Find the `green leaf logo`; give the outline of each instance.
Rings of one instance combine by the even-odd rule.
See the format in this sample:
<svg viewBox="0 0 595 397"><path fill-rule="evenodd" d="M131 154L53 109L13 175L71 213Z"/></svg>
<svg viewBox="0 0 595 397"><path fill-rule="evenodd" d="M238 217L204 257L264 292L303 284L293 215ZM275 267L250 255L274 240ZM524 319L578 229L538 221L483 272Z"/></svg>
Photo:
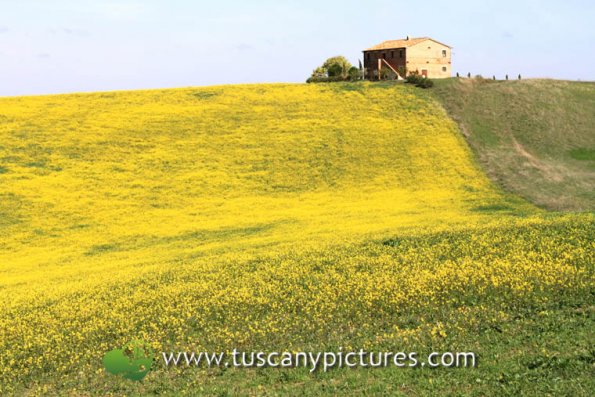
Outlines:
<svg viewBox="0 0 595 397"><path fill-rule="evenodd" d="M145 377L150 370L153 362L153 351L142 341L136 339L121 349L115 349L106 353L103 358L103 364L107 372L115 375L119 375L127 379L140 381Z"/></svg>

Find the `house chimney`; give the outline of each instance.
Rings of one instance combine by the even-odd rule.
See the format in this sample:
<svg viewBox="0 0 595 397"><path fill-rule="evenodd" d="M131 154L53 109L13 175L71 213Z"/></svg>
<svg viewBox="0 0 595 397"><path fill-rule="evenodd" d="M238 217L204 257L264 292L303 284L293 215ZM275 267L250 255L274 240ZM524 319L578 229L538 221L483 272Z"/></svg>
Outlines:
<svg viewBox="0 0 595 397"><path fill-rule="evenodd" d="M409 40L409 35L407 35L406 40Z"/></svg>

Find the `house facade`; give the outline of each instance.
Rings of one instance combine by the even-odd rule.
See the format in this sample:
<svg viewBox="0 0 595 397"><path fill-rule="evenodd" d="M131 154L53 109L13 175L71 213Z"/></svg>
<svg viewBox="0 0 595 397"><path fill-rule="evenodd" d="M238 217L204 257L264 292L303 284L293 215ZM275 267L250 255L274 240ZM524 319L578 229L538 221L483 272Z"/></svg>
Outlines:
<svg viewBox="0 0 595 397"><path fill-rule="evenodd" d="M402 78L411 72L418 71L419 74L429 78L444 78L451 77L451 47L428 37L414 38L408 38L403 39L385 41L363 51L366 74L366 79L377 79L384 73L392 74Z"/></svg>

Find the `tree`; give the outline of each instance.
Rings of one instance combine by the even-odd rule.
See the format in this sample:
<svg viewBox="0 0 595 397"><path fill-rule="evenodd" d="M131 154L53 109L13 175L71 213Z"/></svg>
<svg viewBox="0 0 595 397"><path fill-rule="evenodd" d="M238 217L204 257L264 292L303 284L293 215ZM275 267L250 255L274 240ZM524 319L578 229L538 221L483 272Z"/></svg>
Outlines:
<svg viewBox="0 0 595 397"><path fill-rule="evenodd" d="M349 76L348 75L349 70L352 66L348 60L343 56L336 56L327 59L323 64L322 67L323 68L330 72L332 67L333 71L339 72L334 76L340 76L345 78ZM329 78L331 75L329 72Z"/></svg>
<svg viewBox="0 0 595 397"><path fill-rule="evenodd" d="M360 70L357 67L353 66L349 69L348 73L350 81L355 81L360 79L362 74Z"/></svg>
<svg viewBox="0 0 595 397"><path fill-rule="evenodd" d="M327 70L328 77L341 77L343 73L342 74L343 71L341 65L334 63L336 64L330 64Z"/></svg>
<svg viewBox="0 0 595 397"><path fill-rule="evenodd" d="M317 67L312 73L311 77L316 78L322 78L327 77L327 70L321 67Z"/></svg>
<svg viewBox="0 0 595 397"><path fill-rule="evenodd" d="M336 56L327 59L321 66L316 68L312 73L307 82L328 81L334 81L347 80L350 76L350 69L354 67L349 62L344 56Z"/></svg>

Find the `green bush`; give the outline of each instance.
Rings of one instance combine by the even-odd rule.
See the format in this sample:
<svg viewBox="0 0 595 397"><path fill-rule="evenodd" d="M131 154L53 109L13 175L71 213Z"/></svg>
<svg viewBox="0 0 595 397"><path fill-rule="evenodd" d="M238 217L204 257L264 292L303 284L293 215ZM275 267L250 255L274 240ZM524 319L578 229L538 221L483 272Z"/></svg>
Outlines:
<svg viewBox="0 0 595 397"><path fill-rule="evenodd" d="M361 74L360 70L356 67L354 67L354 66L350 68L348 72L349 80L353 81L360 80L361 78Z"/></svg>
<svg viewBox="0 0 595 397"><path fill-rule="evenodd" d="M417 72L411 72L407 77L405 80L406 83L413 84L417 87L424 88L429 88L433 87L434 83L432 80L421 75L416 71Z"/></svg>
<svg viewBox="0 0 595 397"><path fill-rule="evenodd" d="M313 72L312 71L311 78L315 78L328 77L327 72L327 70L322 67L317 67Z"/></svg>
<svg viewBox="0 0 595 397"><path fill-rule="evenodd" d="M403 77L407 76L407 68L404 66L399 66L397 70L400 76Z"/></svg>
<svg viewBox="0 0 595 397"><path fill-rule="evenodd" d="M308 78L305 83L320 83L337 82L346 81L349 79L344 78L341 76L332 76L328 77L324 76L317 77L319 76L315 76Z"/></svg>
<svg viewBox="0 0 595 397"><path fill-rule="evenodd" d="M414 84L416 85L424 78L421 76L416 72L411 72L407 77L405 80L406 83Z"/></svg>
<svg viewBox="0 0 595 397"><path fill-rule="evenodd" d="M337 76L341 77L343 73L343 69L342 69L341 65L337 64L332 64L328 67L327 71L328 77L337 77Z"/></svg>
<svg viewBox="0 0 595 397"><path fill-rule="evenodd" d="M420 81L416 84L417 87L424 88L424 89L433 87L434 83L433 80L432 80L428 78L424 78L422 77Z"/></svg>

